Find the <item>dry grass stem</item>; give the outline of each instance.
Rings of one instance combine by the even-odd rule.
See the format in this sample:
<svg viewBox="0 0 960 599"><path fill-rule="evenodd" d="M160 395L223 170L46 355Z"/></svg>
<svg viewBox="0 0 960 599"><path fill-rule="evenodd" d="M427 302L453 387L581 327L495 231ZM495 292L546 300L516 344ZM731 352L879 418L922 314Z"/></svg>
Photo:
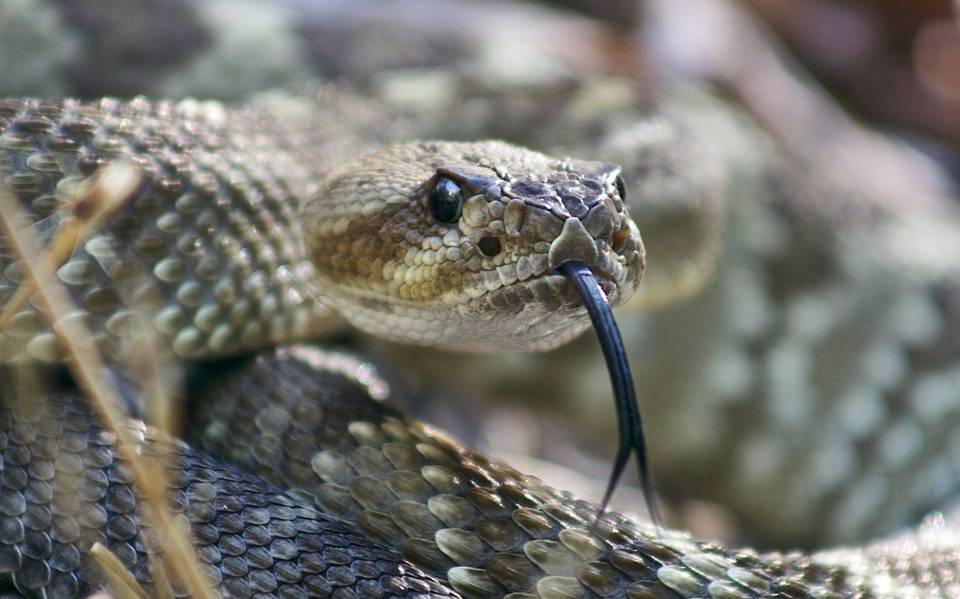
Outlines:
<svg viewBox="0 0 960 599"><path fill-rule="evenodd" d="M176 596L175 592L167 574L164 564L157 557L153 552L148 552L148 567L153 583L153 592L155 597L163 598Z"/></svg>
<svg viewBox="0 0 960 599"><path fill-rule="evenodd" d="M116 599L147 599L147 593L113 553L103 545L97 542L90 549L90 553L98 563L107 580L107 583Z"/></svg>
<svg viewBox="0 0 960 599"><path fill-rule="evenodd" d="M55 236L41 254L39 260L51 264L56 268L62 265L78 244L82 242L97 229L102 222L119 208L135 189L140 181L139 171L126 163L118 162L109 165L94 175L88 185L78 190L79 195L72 203L75 208L70 216L66 218ZM21 284L0 312L0 330L4 329L15 314L26 305L36 290L33 280L29 279Z"/></svg>
<svg viewBox="0 0 960 599"><path fill-rule="evenodd" d="M126 426L118 389L108 375L108 371L90 332L79 319L69 317L76 309L55 274L55 265L48 260L41 260L32 249L39 247L37 237L29 226L21 228L16 225L30 222L16 199L6 188L0 187L0 227L12 251L21 264L26 278L34 287L37 306L51 324L69 358L67 364L73 376L89 401L92 409L104 427L116 435L115 451L131 470L134 484L149 507L153 524L158 532L165 561L174 575L195 598L213 598L215 594L200 569L198 560L186 530L177 525L166 503L165 486L157 483L159 478L156 472L149 471L139 454Z"/></svg>

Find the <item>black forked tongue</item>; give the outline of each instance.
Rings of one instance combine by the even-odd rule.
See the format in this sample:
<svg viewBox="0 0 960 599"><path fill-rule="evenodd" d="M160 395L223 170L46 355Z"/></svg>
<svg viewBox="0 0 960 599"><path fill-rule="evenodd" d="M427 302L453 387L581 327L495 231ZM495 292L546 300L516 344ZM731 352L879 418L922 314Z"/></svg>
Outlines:
<svg viewBox="0 0 960 599"><path fill-rule="evenodd" d="M644 434L631 373L620 333L605 294L590 269L580 261L566 261L558 269L574 286L587 310L597 335L606 363L612 386L618 421L619 435L619 446L611 475L597 516L598 520L605 511L629 460L631 452L636 453L642 490L644 494L647 509L654 524L659 527L661 521L653 492L647 459Z"/></svg>

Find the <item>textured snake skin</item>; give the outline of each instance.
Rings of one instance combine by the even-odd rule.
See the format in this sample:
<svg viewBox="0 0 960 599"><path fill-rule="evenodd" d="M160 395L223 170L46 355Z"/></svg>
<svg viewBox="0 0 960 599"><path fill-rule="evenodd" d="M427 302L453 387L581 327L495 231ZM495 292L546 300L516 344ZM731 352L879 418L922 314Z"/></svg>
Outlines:
<svg viewBox="0 0 960 599"><path fill-rule="evenodd" d="M362 364L351 367L329 354L298 347L263 356L237 366L223 378L223 385L202 394L196 432L198 443L214 454L310 498L326 512L354 521L371 538L397 549L406 559L444 579L466 596L500 596L513 592L538 594L542 597L708 597L719 599L758 597L842 597L923 596L951 578L960 564L950 549L917 556L916 539L813 556L726 550L673 531L658 531L612 512L595 521L598 507L550 487L486 456L467 450L427 425L398 417L368 399L361 401L324 391L325 381L310 381L317 368L340 370L370 379ZM950 546L952 533L941 524L921 544ZM238 437L254 441L240 446L230 441Z"/></svg>
<svg viewBox="0 0 960 599"><path fill-rule="evenodd" d="M291 421L303 425L318 420L297 406L278 407L309 396L318 387L307 383L304 361L293 360L301 373L283 371L288 355L279 360L254 369L267 383L257 388L256 379L226 389L218 399L207 401L211 424L197 435L211 449L276 483L306 491L321 511L351 521L369 538L385 545L463 594L495 597L508 592L624 594L678 593L682 596L750 597L752 593L838 593L842 596L906 596L928 585L929 571L880 559L890 551L910 553L910 545L883 545L876 548L814 556L758 556L751 552L730 552L670 532L658 537L613 514L604 520L609 529L588 530L595 507L548 488L473 453L465 453L414 424L408 440L421 457L374 431L368 443L382 452L399 451L394 457L409 468L402 468L367 451L353 452L356 436L385 425L376 411L338 417L323 414L318 452L310 438L317 430L286 429ZM217 203L201 209L195 220L182 219L194 208L186 198L171 215L163 213L162 204L151 203L151 192L140 192L132 209L156 219L157 229L136 229L138 238L129 245L98 242L97 236L85 244L86 263L76 257L58 272L62 281L82 292L75 296L90 314L92 328L114 335L104 340L108 353L121 345L123 329L110 321L119 306L104 275L115 278L123 259L109 252L116 247L132 247L138 260L153 260L152 277L161 282L159 297L174 310L160 310L155 320L162 332L169 321L173 351L186 358L216 348L216 327L204 327L205 300L223 295L244 303L236 291L255 269L274 272L271 263L257 264L253 270L236 244L221 245L223 261L237 269L224 277L210 265L210 287L201 286L206 266L197 262L188 276L160 257L185 249L168 239L189 238L190 227L230 226L239 238L257 228L230 221L234 218L262 219L283 211L284 185L306 185L294 170L292 183L285 183L288 173L264 174L257 178L269 184L254 187L264 194L258 209L233 213ZM66 132L65 143L85 133L81 107L66 105L67 117L52 122L41 112L25 112L23 103L6 104L7 128L3 139L14 192L29 200L36 223L49 234L55 229L49 196L37 191L51 188L67 168L79 173L91 172L97 161L84 162L84 149L66 166L35 150L37 135L48 141L43 147L57 151L58 132ZM266 293L254 294L255 308L246 307L227 322L242 345L247 326L263 330L271 315L271 295L304 299L310 291L301 280L280 277L264 280ZM25 536L11 558L10 581L26 593L53 583L53 570L30 561L42 557L57 560L32 545L51 534L44 528L41 535ZM110 127L142 127L133 138L143 141L163 134L163 105L134 104L124 108L107 106L117 120ZM15 319L12 331L25 331L28 341L6 338L11 348L22 347L34 358L55 359L49 336L30 310ZM215 179L237 182L237 165L256 169L238 146L210 164ZM165 170L185 167L155 159L156 152L140 162L163 190ZM616 558L646 560L661 557L633 573L616 564ZM24 512L13 514L10 541L20 543L17 529L26 529ZM100 524L110 531L132 521L129 517L111 514ZM61 585L66 579L96 584L95 578L82 578L74 568L57 562L70 576L56 578ZM197 106L198 115L205 123L218 118L216 106ZM256 589L259 583L242 580L230 589L218 566L223 590ZM19 282L15 268L5 269L8 298ZM188 115L175 137L197 135ZM281 259L296 262L304 253L294 243ZM91 542L89 537L70 539L79 555ZM5 474L18 466L16 453L5 461ZM111 233L123 241L123 217ZM948 574L952 567L948 555L938 567ZM222 444L235 438L250 439L252 444ZM110 137L93 136L97 151ZM182 484L193 483L192 470L186 468ZM738 581L742 569L759 578ZM453 475L436 467L457 465ZM323 367L323 362L305 360L306 366ZM250 336L251 348L264 338ZM146 583L144 569L132 568ZM99 508L90 508L79 513L99 514ZM283 320L275 330L289 333ZM296 219L288 214L283 221L288 226ZM10 493L13 511L19 495ZM499 513L503 521L484 522ZM193 301L191 289L200 294L200 301ZM332 449L322 443L323 437L333 442ZM191 176L202 182L203 170ZM923 559L939 554L922 551ZM130 554L122 548L114 550L121 556ZM188 329L189 344L180 335ZM561 535L564 525L575 530ZM523 518L537 516L532 524Z"/></svg>
<svg viewBox="0 0 960 599"><path fill-rule="evenodd" d="M749 599L753 598L954 597L957 591L957 531L940 518L909 536L862 548L805 555L728 550L609 512L596 521L597 507L459 445L429 426L405 418L381 404L389 390L370 365L343 355L293 346L224 367L222 383L198 391L193 433L209 450L264 477L243 474L177 442L163 442L173 453L171 500L175 510L188 518L205 572L226 596L437 597L459 593L465 597L592 597ZM152 583L144 552L151 536L142 536L136 495L111 446L115 438L93 422L83 400L67 391L36 395L2 409L0 556L0 577L28 596L69 597L100 583L98 571L83 555L92 541L109 546L146 587ZM155 432L136 423L130 425L148 458L158 453ZM288 495L272 483L292 486Z"/></svg>
<svg viewBox="0 0 960 599"><path fill-rule="evenodd" d="M242 99L273 86L301 90L307 77L344 77L385 101L376 103L354 96L331 122L347 142L422 137L507 139L536 149L612 160L639 174L628 186L633 218L638 219L652 258L637 300L676 300L676 291L702 292L649 318L620 313L621 328L634 349L632 361L648 420L659 489L672 499L705 498L730 508L750 543L779 547L857 543L895 530L948 500L960 487L956 452L945 445L956 420L955 379L957 292L927 268L933 263L956 264L956 210L928 210L930 196L953 196L936 164L891 139L854 124L792 68L736 2L717 1L714 11L691 11L681 2L666 0L621 21L642 27L641 46L630 50L596 23L534 3L458 0L324 1L274 0L163 0L161 11L154 0L11 0L0 4L0 54L6 58L0 94L99 97L104 94ZM570 449L554 439L574 438L594 455L609 455L612 426L604 399L587 400L606 375L588 339L554 355L450 358L392 350L386 363L401 364L418 380L461 398L473 393L487 410L492 398L563 413L543 428L538 455L565 462ZM671 75L679 70L729 90L732 76L747 87L692 103L630 60ZM819 337L797 329L805 321L818 326ZM864 204L887 207L865 220ZM834 235L834 217L844 214L843 234ZM831 267L812 271L794 266L825 262ZM830 349L838 337L850 342L842 352ZM741 70L742 61L763 63L764 68ZM916 348L937 359L914 361ZM928 343L938 322L942 339ZM803 403L784 400L805 390ZM411 128L397 114L416 117ZM744 417L754 425L742 435Z"/></svg>
<svg viewBox="0 0 960 599"><path fill-rule="evenodd" d="M104 336L100 344L110 356L119 356L136 305L156 313L153 322L178 357L195 357L261 347L266 343L316 333L329 314L318 299L313 266L307 255L299 210L300 199L309 196L309 183L301 165L282 149L289 140L256 135L256 124L267 115L225 114L217 105L178 105L135 101L129 104L107 100L94 107L72 102L46 104L16 101L0 104L0 143L5 183L26 205L41 237L48 240L72 214L62 201L69 189L110 159L129 158L145 176L144 187L57 272L87 316L89 326ZM0 338L5 362L26 357L51 362L59 359L55 339L29 305L17 314ZM333 166L336 161L323 155L329 139L325 126L315 123L309 159ZM9 298L19 283L10 258L4 258L3 296ZM287 231L282 239L264 239L267 231ZM345 135L335 146L345 152L350 138ZM192 148L190 157L178 154L182 148ZM203 147L209 151L203 159L196 153ZM241 133L248 117L249 136ZM223 127L229 119L238 129ZM263 247L266 251L249 251L251 246ZM249 198L236 205L231 198ZM143 280L139 289L132 281Z"/></svg>
<svg viewBox="0 0 960 599"><path fill-rule="evenodd" d="M75 390L33 394L28 405L6 389L0 415L0 578L28 596L65 597L83 596L103 584L102 573L86 552L95 541L107 546L146 587L153 581L146 552L152 541L129 473L112 449L116 436L99 426ZM131 430L146 460L168 460L170 506L188 521L204 571L225 596L442 597L455 595L435 580L403 562L397 553L377 545L357 528L316 510L258 477L227 468L199 452L132 421Z"/></svg>

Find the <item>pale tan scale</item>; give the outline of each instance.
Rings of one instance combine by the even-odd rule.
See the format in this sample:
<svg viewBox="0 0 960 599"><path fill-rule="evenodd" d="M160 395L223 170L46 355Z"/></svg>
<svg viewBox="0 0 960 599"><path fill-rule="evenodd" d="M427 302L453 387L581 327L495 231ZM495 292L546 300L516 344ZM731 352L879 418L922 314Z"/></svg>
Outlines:
<svg viewBox="0 0 960 599"><path fill-rule="evenodd" d="M564 530L559 533L558 537L565 547L577 555L581 560L588 561L596 559L603 555L604 549L602 542L585 529L581 528L570 528Z"/></svg>
<svg viewBox="0 0 960 599"><path fill-rule="evenodd" d="M490 553L485 545L473 532L464 529L446 528L435 531L434 538L440 550L457 563L472 566L481 566Z"/></svg>
<svg viewBox="0 0 960 599"><path fill-rule="evenodd" d="M571 597L579 596L582 591L582 587L576 578L567 576L548 576L541 579L537 582L537 592L542 599L567 599Z"/></svg>
<svg viewBox="0 0 960 599"><path fill-rule="evenodd" d="M665 566L657 570L657 576L661 582L671 589L678 593L681 597L690 598L698 596L701 593L703 584L699 578L687 571L673 566Z"/></svg>
<svg viewBox="0 0 960 599"><path fill-rule="evenodd" d="M709 578L719 578L724 576L726 572L732 565L729 561L721 557L715 555L694 553L680 558L683 564L695 572Z"/></svg>
<svg viewBox="0 0 960 599"><path fill-rule="evenodd" d="M534 540L523 545L523 553L547 575L568 575L573 573L579 561L575 554L559 542L550 540Z"/></svg>
<svg viewBox="0 0 960 599"><path fill-rule="evenodd" d="M750 595L744 590L731 583L724 581L713 581L708 586L707 591L711 599L749 599Z"/></svg>
<svg viewBox="0 0 960 599"><path fill-rule="evenodd" d="M459 566L449 570L448 577L452 587L467 596L494 596L500 592L500 586L483 570L467 567Z"/></svg>

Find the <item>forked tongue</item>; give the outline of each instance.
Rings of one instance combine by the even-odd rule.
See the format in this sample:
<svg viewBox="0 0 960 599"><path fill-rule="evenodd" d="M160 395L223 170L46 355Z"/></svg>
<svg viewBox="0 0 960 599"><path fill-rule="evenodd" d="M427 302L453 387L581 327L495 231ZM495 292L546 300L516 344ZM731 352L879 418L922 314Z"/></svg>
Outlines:
<svg viewBox="0 0 960 599"><path fill-rule="evenodd" d="M597 516L597 520L605 512L615 489L626 467L631 453L636 453L640 480L648 512L654 524L659 527L661 520L653 493L647 458L641 417L630 370L621 336L605 294L591 271L584 263L577 261L567 261L560 265L559 270L573 285L586 308L595 330L605 359L612 386L617 415L619 432L619 446L611 475Z"/></svg>

